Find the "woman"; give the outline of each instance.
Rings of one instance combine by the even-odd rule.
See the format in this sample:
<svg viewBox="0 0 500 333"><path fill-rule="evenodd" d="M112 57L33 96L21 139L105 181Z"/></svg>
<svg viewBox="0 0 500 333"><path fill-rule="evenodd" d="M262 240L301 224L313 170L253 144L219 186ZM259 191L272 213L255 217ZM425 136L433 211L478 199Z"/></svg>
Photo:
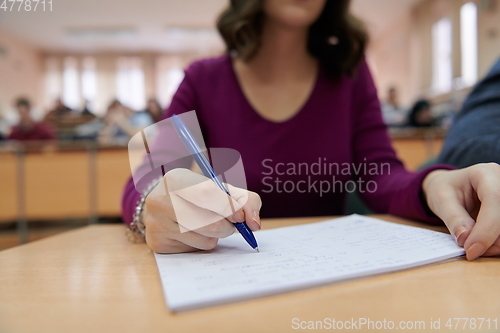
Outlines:
<svg viewBox="0 0 500 333"><path fill-rule="evenodd" d="M144 224L146 242L155 252L172 253L214 248L219 238L226 237L234 232L233 222L245 220L252 230L260 230L260 217L323 215L337 215L343 212L346 190L342 185L353 179L377 185L361 194L370 207L379 213L388 213L419 220L438 221L435 215L444 220L451 233L466 250L468 259L473 260L479 256L500 254L500 223L496 220L500 215L500 167L496 165L481 165L458 171L449 171L446 166L438 166L415 174L406 171L392 149L381 115L380 106L371 76L363 57L367 38L359 22L349 15L349 0L247 0L243 1L233 0L219 20L218 27L228 47L228 55L195 63L190 66L165 116L196 110L207 146L233 148L241 153L250 192L230 187L231 194L243 207L225 219L229 204L225 195L213 184L208 181L202 191L190 191L189 186L201 176L184 169L171 170L164 178L170 187L185 188L181 195L149 195L135 191L132 181L128 183L123 199L123 215L126 222L130 222L136 209L135 222L139 225ZM202 219L209 215L220 216L220 221L194 231L180 232L172 205L173 200L180 205L195 219ZM352 167L355 171L328 170L312 173L312 165L323 162L340 164L388 166L391 171ZM335 190L318 193L317 182L324 180L331 181L333 176L340 186ZM278 189L278 183L288 181L298 185L302 181L309 181L308 186L289 191ZM311 166L311 172L302 174L281 168L298 164ZM240 201L248 193L248 202Z"/></svg>

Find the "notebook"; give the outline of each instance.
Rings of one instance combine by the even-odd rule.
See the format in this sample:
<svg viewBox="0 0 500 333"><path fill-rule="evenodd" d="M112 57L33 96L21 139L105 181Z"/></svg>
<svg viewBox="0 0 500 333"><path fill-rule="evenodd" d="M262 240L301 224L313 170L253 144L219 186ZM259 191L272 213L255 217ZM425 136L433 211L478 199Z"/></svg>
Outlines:
<svg viewBox="0 0 500 333"><path fill-rule="evenodd" d="M303 289L371 275L396 271L438 262L463 255L465 250L458 246L450 235L421 228L391 223L374 218L357 215L349 216L317 223L260 231L255 233L259 245L260 253L254 252L238 233L219 241L218 246L212 251L167 255L155 254L157 264L166 301L171 311L177 312L261 297Z"/></svg>

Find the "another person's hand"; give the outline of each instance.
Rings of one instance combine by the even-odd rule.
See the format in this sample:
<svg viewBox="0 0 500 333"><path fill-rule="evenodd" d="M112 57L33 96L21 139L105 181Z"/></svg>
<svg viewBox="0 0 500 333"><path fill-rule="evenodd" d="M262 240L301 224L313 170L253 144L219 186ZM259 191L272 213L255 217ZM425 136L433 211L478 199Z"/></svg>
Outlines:
<svg viewBox="0 0 500 333"><path fill-rule="evenodd" d="M466 250L466 256L468 260L473 260L481 256L493 256L500 255L500 165L493 163L488 164L480 164L460 170L436 170L432 172L424 179L423 188L430 209L445 222L451 234L455 236L457 243Z"/></svg>
<svg viewBox="0 0 500 333"><path fill-rule="evenodd" d="M259 195L253 192L227 185L231 197L227 196L214 182L203 176L186 169L175 169L168 172L147 198L145 204L143 214L143 221L146 227L146 241L151 249L158 253L178 253L212 249L217 245L218 239L227 237L235 232L233 223L246 221L249 228L254 231L261 229L259 214L261 206L261 201ZM191 226L188 231L179 226L179 222L188 221ZM192 228L192 225L199 225L201 228Z"/></svg>

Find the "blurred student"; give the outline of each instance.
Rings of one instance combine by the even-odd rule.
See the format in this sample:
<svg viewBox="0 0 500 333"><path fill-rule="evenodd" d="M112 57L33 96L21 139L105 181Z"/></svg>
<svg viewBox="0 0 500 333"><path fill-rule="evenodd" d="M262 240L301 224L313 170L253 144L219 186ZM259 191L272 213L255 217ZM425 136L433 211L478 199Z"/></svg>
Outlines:
<svg viewBox="0 0 500 333"><path fill-rule="evenodd" d="M94 127L92 121L96 119L96 117L90 110L89 101L85 100L85 104L83 110L73 110L68 107L59 99L57 99L52 110L48 112L44 119L58 129L58 133L59 139L66 140L80 139L82 137L79 136L80 126L85 129ZM89 127L84 125L89 124Z"/></svg>
<svg viewBox="0 0 500 333"><path fill-rule="evenodd" d="M161 120L163 115L163 111L159 103L156 99L152 98L148 100L146 109L143 111L148 114L151 120L150 121L151 123L155 123Z"/></svg>
<svg viewBox="0 0 500 333"><path fill-rule="evenodd" d="M61 99L57 99L54 103L54 105L53 109L49 111L46 115L44 119L47 122L51 123L56 126L62 121L63 121L68 118L71 114L72 113L72 109L71 109L65 105L64 104Z"/></svg>
<svg viewBox="0 0 500 333"><path fill-rule="evenodd" d="M406 121L406 112L404 108L403 109L399 103L397 91L395 87L391 87L388 91L388 97L386 101L382 103L382 114L384 121L387 126L400 126L405 125Z"/></svg>
<svg viewBox="0 0 500 333"><path fill-rule="evenodd" d="M145 112L136 112L125 106L117 100L114 100L110 105L104 118L102 126L99 131L99 141L103 143L113 143L126 144L130 138L142 129L154 123L151 116Z"/></svg>
<svg viewBox="0 0 500 333"><path fill-rule="evenodd" d="M8 135L10 131L10 127L7 121L3 115L1 113L0 116L0 140L5 140Z"/></svg>
<svg viewBox="0 0 500 333"><path fill-rule="evenodd" d="M500 58L487 75L474 89L466 99L461 110L455 118L452 126L448 133L438 161L462 168L479 163L490 162L500 163Z"/></svg>
<svg viewBox="0 0 500 333"><path fill-rule="evenodd" d="M49 125L42 122L38 122L33 119L31 113L31 105L28 99L23 98L19 98L16 102L15 106L19 117L19 123L11 129L11 133L8 137L9 140L18 140L22 141L35 140L51 140L55 139L55 133Z"/></svg>
<svg viewBox="0 0 500 333"><path fill-rule="evenodd" d="M96 117L94 113L92 111L90 106L91 102L89 100L85 100L85 104L83 109L81 112L81 116L90 120L95 119Z"/></svg>
<svg viewBox="0 0 500 333"><path fill-rule="evenodd" d="M128 140L135 132L132 125L130 123L129 118L133 111L123 106L118 100L114 100L108 107L106 114L101 121L102 125L99 130L99 141L103 143L111 143L117 141L121 141Z"/></svg>
<svg viewBox="0 0 500 333"><path fill-rule="evenodd" d="M431 112L431 107L430 103L426 100L420 100L415 103L410 112L408 119L408 127L430 127L434 126L435 122Z"/></svg>
<svg viewBox="0 0 500 333"><path fill-rule="evenodd" d="M189 170L192 161L178 160L162 167L168 173L163 177L169 188L182 190L177 192L150 195L152 189L161 192L164 186L159 167L134 183L131 179L125 189L122 202L124 219L132 228L145 226L145 240L155 252L172 253L215 248L218 239L234 234L234 222L246 221L251 230L260 230L260 217L327 216L343 214L348 184L355 181L372 182L371 190L363 189L362 196L370 207L378 213L388 213L408 218L439 223L436 215L444 221L459 245L465 247L469 261L483 255L500 255L500 200L497 194L500 187L500 166L487 164L456 171L442 165L431 167L417 173L406 171L394 152L383 121L376 89L364 57L367 36L362 24L350 14L348 0L316 0L306 1L284 0L233 0L219 19L218 26L229 52L218 58L199 61L190 66L164 118L195 109L208 147L227 147L240 152L245 169L248 191L230 186L229 190L241 208L226 218L231 211L227 196L212 182ZM220 220L209 226L181 233L176 217L178 212L187 212L193 221L202 221L209 216ZM171 147L165 133L159 133L156 141L148 147L153 154L168 154ZM357 169L345 172L324 168L325 164L352 165ZM331 183L333 176L340 186L319 192L318 185L320 181ZM190 185L204 181L202 192ZM298 165L310 167L309 171L297 171ZM146 161L143 170L150 170L150 164ZM389 173L383 171L383 165L389 166ZM312 167L318 163L324 166L319 169Z"/></svg>

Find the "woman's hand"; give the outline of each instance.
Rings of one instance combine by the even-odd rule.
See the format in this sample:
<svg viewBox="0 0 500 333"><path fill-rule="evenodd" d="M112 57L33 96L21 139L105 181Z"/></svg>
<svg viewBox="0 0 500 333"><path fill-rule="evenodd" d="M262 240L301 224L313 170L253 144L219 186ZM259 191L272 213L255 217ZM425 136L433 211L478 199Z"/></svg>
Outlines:
<svg viewBox="0 0 500 333"><path fill-rule="evenodd" d="M473 260L481 256L491 256L500 255L500 165L493 163L488 164L480 164L460 170L437 170L432 172L424 179L423 188L430 209L445 222L451 234L455 236L457 243L466 250L466 256L468 260Z"/></svg>
<svg viewBox="0 0 500 333"><path fill-rule="evenodd" d="M226 185L232 197L224 193L214 182L203 176L192 172L186 169L174 169L166 174L161 181L146 199L143 214L143 220L146 227L146 241L152 250L159 253L177 253L213 249L217 244L219 238L224 238L234 233L235 229L233 223L246 221L249 228L254 231L260 230L260 222L259 213L261 206L261 201L258 194L228 185Z"/></svg>

